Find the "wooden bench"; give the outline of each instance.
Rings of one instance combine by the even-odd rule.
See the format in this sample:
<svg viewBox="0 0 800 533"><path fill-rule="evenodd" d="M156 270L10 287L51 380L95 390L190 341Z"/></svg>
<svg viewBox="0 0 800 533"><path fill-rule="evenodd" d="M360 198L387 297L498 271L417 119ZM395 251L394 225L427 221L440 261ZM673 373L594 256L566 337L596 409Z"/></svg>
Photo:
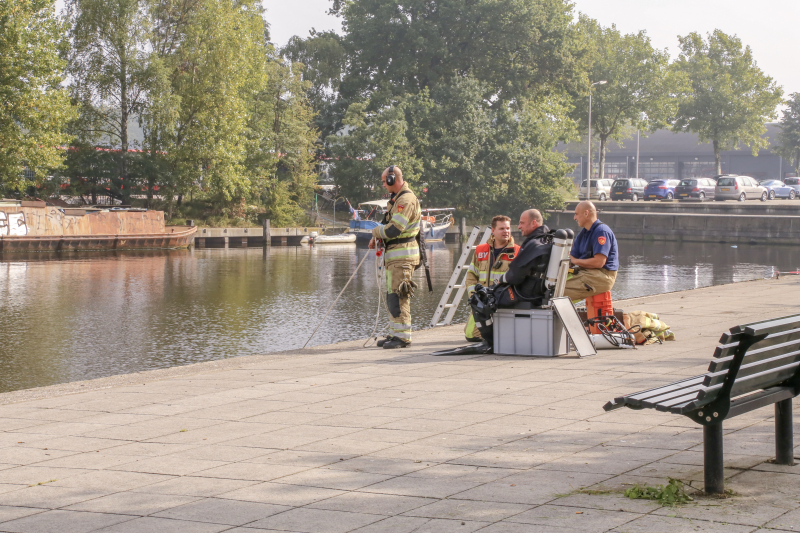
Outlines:
<svg viewBox="0 0 800 533"><path fill-rule="evenodd" d="M725 420L771 404L775 404L776 464L793 465L792 399L800 393L800 314L731 328L729 333L723 334L707 373L660 387L616 398L605 405L604 410L609 411L626 406L633 409L651 408L661 411L686 416L703 426L705 492L718 494L724 492L723 463L723 437L722 424Z"/></svg>

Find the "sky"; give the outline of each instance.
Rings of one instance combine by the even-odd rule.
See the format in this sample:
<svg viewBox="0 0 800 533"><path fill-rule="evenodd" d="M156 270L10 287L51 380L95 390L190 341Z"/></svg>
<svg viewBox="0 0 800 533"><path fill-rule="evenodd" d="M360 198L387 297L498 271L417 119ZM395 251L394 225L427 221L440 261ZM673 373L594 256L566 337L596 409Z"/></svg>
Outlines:
<svg viewBox="0 0 800 533"><path fill-rule="evenodd" d="M785 94L800 92L800 56L796 47L796 22L800 17L800 2L796 0L764 0L755 3L743 0L574 0L575 10L586 14L605 26L615 24L620 31L630 34L645 29L654 46L661 49L668 48L673 57L678 54L677 36L694 32L707 33L717 29L729 34L736 34L745 45L749 45L760 68L784 88ZM294 35L307 36L310 29L342 31L340 19L325 14L331 5L331 0L261 0L267 11L266 17L271 26L272 42L282 46Z"/></svg>

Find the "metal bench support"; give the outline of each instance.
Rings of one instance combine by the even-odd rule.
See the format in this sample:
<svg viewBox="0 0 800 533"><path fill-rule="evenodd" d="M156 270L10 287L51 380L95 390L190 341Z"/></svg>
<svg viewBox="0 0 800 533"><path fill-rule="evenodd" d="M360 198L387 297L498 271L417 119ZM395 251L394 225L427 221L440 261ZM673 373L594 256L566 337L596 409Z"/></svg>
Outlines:
<svg viewBox="0 0 800 533"><path fill-rule="evenodd" d="M794 465L794 457L792 409L792 399L790 398L785 400L775 403L775 419L776 441L776 459L774 463L784 465Z"/></svg>
<svg viewBox="0 0 800 533"><path fill-rule="evenodd" d="M704 488L706 493L711 494L722 494L724 490L723 442L723 434L722 423L703 426L704 448Z"/></svg>

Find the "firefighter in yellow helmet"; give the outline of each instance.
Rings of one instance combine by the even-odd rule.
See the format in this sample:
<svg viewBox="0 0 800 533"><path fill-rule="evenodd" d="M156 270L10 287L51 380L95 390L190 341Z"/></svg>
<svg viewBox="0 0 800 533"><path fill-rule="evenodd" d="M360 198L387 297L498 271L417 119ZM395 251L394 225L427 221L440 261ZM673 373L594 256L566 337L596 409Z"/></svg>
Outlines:
<svg viewBox="0 0 800 533"><path fill-rule="evenodd" d="M382 172L382 185L391 195L383 223L372 230L373 237L369 244L369 248L375 248L379 239L385 247L384 258L387 288L387 306L391 316L390 335L377 343L385 349L404 348L411 344L411 322L410 299L417 285L412 279L413 272L420 263L420 255L417 237L420 230L421 210L417 197L404 181L401 169L393 164Z"/></svg>
<svg viewBox="0 0 800 533"><path fill-rule="evenodd" d="M487 287L494 285L507 270L510 263L519 252L520 247L514 243L514 239L511 235L511 220L508 216L498 215L493 218L491 222L492 233L488 241L476 247L470 267L467 271L466 280L468 296L471 296L478 282ZM476 326L474 317L471 313L465 328L465 337L472 342L481 342L482 338Z"/></svg>

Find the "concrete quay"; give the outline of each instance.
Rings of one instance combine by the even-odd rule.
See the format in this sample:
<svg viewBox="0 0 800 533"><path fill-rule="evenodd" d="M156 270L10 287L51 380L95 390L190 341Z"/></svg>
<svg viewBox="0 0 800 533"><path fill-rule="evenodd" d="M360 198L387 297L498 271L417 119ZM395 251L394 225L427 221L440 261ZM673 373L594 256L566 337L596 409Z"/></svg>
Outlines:
<svg viewBox="0 0 800 533"><path fill-rule="evenodd" d="M701 531L743 533L763 529L789 532L800 529L800 468L770 465L774 452L772 408L764 408L731 420L725 426L726 486L734 492L728 499L698 498L677 509L625 498L621 491L635 483L659 485L671 477L702 487L702 430L687 418L649 411L602 411L602 405L610 398L704 372L720 334L733 325L800 312L800 278L787 277L673 293L620 302L617 307L655 311L675 330L678 341L633 350L605 351L592 358L432 357L430 351L464 343L461 326L416 332L413 347L403 350L363 349L355 342L262 356L252 356L0 395L0 532L182 532L424 533L445 532L517 533L660 532ZM800 402L795 402L795 436L800 435Z"/></svg>

